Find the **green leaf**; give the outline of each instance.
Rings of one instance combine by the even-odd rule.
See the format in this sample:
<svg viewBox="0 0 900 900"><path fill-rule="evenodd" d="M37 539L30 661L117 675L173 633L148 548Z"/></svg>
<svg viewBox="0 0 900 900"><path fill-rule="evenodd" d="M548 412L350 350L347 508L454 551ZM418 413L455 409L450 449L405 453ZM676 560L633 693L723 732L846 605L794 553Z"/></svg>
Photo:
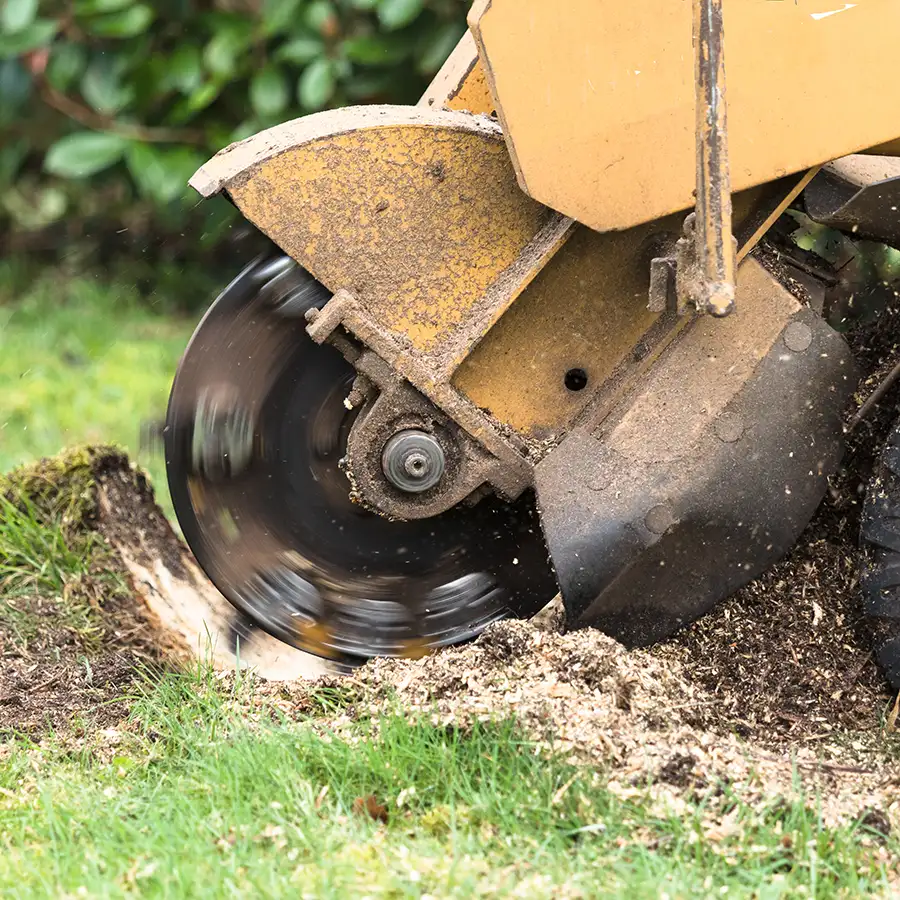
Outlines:
<svg viewBox="0 0 900 900"><path fill-rule="evenodd" d="M55 21L45 20L36 20L25 28L14 33L6 34L0 34L0 59L9 59L48 45L54 37L58 29L58 25Z"/></svg>
<svg viewBox="0 0 900 900"><path fill-rule="evenodd" d="M193 92L177 104L167 119L170 124L183 124L191 120L195 114L207 108L217 99L222 90L223 86L220 82L210 81L202 84Z"/></svg>
<svg viewBox="0 0 900 900"><path fill-rule="evenodd" d="M50 84L58 90L67 91L83 73L87 59L85 50L80 44L69 42L63 42L53 48L47 65L46 76Z"/></svg>
<svg viewBox="0 0 900 900"><path fill-rule="evenodd" d="M342 47L347 58L353 62L368 65L395 65L407 58L410 52L410 48L407 42L390 35L373 35L351 38L343 42Z"/></svg>
<svg viewBox="0 0 900 900"><path fill-rule="evenodd" d="M77 16L88 16L116 12L132 5L136 0L77 0L74 4L74 11Z"/></svg>
<svg viewBox="0 0 900 900"><path fill-rule="evenodd" d="M311 63L304 71L298 82L298 99L303 108L309 111L315 111L324 108L333 95L336 87L333 69L331 63L328 59L320 58Z"/></svg>
<svg viewBox="0 0 900 900"><path fill-rule="evenodd" d="M252 36L250 28L244 29L243 33L239 30L230 27L219 30L206 46L203 53L203 61L207 69L213 74L219 76L233 78L237 67L238 58L248 46Z"/></svg>
<svg viewBox="0 0 900 900"><path fill-rule="evenodd" d="M417 70L423 75L432 75L436 73L447 59L465 32L464 26L457 23L446 23L438 28L427 32L425 39L420 42L416 52Z"/></svg>
<svg viewBox="0 0 900 900"><path fill-rule="evenodd" d="M196 151L185 147L164 148L140 143L132 143L126 154L126 165L142 195L161 205L169 204L188 192L188 179L204 161Z"/></svg>
<svg viewBox="0 0 900 900"><path fill-rule="evenodd" d="M209 106L219 95L222 89L222 85L217 82L209 82L200 86L188 99L188 108L193 112L199 111Z"/></svg>
<svg viewBox="0 0 900 900"><path fill-rule="evenodd" d="M249 94L251 105L255 113L261 117L268 117L280 114L287 106L289 102L289 90L284 77L280 70L273 66L268 66L255 74L250 84Z"/></svg>
<svg viewBox="0 0 900 900"><path fill-rule="evenodd" d="M90 32L101 37L122 38L133 37L142 33L148 28L155 17L155 12L149 5L139 4L117 12L90 19L86 26Z"/></svg>
<svg viewBox="0 0 900 900"><path fill-rule="evenodd" d="M363 11L368 11L373 10L378 6L379 0L350 0L350 5L355 9Z"/></svg>
<svg viewBox="0 0 900 900"><path fill-rule="evenodd" d="M191 44L181 44L172 55L168 62L168 71L166 81L167 86L173 87L185 94L190 94L198 89L202 81L202 66L199 48Z"/></svg>
<svg viewBox="0 0 900 900"><path fill-rule="evenodd" d="M88 68L80 83L81 93L89 105L96 111L106 115L115 114L127 106L133 98L134 91L131 85L123 83L122 74L127 64L127 59L120 57L111 58L104 55L94 60Z"/></svg>
<svg viewBox="0 0 900 900"><path fill-rule="evenodd" d="M312 36L300 36L283 45L275 52L274 57L276 61L288 62L304 66L325 54L326 50L325 46L320 38Z"/></svg>
<svg viewBox="0 0 900 900"><path fill-rule="evenodd" d="M23 115L23 107L31 94L33 83L31 76L18 60L5 60L0 63L0 124L7 124L27 117ZM5 142L0 139L0 147Z"/></svg>
<svg viewBox="0 0 900 900"><path fill-rule="evenodd" d="M380 0L378 7L378 18L384 27L391 30L402 28L414 21L424 9L424 0Z"/></svg>
<svg viewBox="0 0 900 900"><path fill-rule="evenodd" d="M339 26L339 20L333 5L325 0L315 0L306 8L305 21L307 27L320 34L330 37Z"/></svg>
<svg viewBox="0 0 900 900"><path fill-rule="evenodd" d="M301 0L264 0L262 11L262 27L263 35L268 37L288 31L298 18Z"/></svg>
<svg viewBox="0 0 900 900"><path fill-rule="evenodd" d="M65 178L76 179L86 178L110 167L121 160L130 142L118 135L101 132L79 132L61 138L48 149L44 159L44 170L50 174Z"/></svg>
<svg viewBox="0 0 900 900"><path fill-rule="evenodd" d="M38 0L5 0L0 9L0 30L7 33L19 32L32 24L37 14Z"/></svg>
<svg viewBox="0 0 900 900"><path fill-rule="evenodd" d="M66 211L68 203L65 192L55 185L43 186L29 185L23 191L17 187L2 194L2 204L5 210L20 228L37 231L43 229L62 218Z"/></svg>

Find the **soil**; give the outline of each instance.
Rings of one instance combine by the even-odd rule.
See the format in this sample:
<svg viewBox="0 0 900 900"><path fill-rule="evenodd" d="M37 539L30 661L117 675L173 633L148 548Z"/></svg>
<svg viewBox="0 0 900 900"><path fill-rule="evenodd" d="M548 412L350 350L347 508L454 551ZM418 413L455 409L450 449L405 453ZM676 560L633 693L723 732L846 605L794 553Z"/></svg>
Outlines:
<svg viewBox="0 0 900 900"><path fill-rule="evenodd" d="M98 560L97 583L76 585L92 606L91 627L79 631L65 616L68 597L36 596L16 599L16 605L38 620L34 635L25 639L0 615L0 734L18 734L38 739L51 732L104 728L119 722L128 711L127 697L144 674L175 662L174 644L142 602L119 555L104 551ZM0 482L0 491L13 498L19 490L36 499L38 509L54 509L53 496L76 498L68 515L75 532L94 531L111 536L126 528L154 530L155 521L145 515L135 519L153 498L144 475L132 467L126 456L111 448L84 448L19 470ZM103 516L99 502L101 485L127 484L127 495L117 497L115 517ZM166 541L158 546L161 553L182 552L167 525Z"/></svg>
<svg viewBox="0 0 900 900"><path fill-rule="evenodd" d="M165 661L158 634L148 621L142 606L131 593L121 592L96 607L96 632L86 638L65 624L59 608L64 600L37 596L29 599L30 612L40 616L41 624L34 639L22 642L0 615L0 738L13 733L38 739L51 732L107 727L120 721L127 712L127 698L142 672L151 671Z"/></svg>

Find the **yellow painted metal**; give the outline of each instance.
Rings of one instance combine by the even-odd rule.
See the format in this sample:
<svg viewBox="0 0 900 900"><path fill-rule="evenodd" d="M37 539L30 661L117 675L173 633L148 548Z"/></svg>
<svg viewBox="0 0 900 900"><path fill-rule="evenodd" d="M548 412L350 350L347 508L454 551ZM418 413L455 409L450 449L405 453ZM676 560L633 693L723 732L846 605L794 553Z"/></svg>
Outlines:
<svg viewBox="0 0 900 900"><path fill-rule="evenodd" d="M438 109L461 102L483 113L491 103L472 39L463 39L417 108L381 107L332 111L287 123L225 150L199 171L191 183L206 196L225 189L247 218L337 294L326 310L495 453L517 433L533 449L561 437L587 406L623 387L651 365L661 344L645 345L643 338L660 324L660 316L647 310L649 260L681 233L681 214L618 233L601 234L552 212L521 193L498 126L485 119ZM769 185L734 196L736 228L761 223L791 186ZM565 373L573 367L586 370L589 386L578 392L565 388ZM493 424L485 421L479 410L490 412Z"/></svg>
<svg viewBox="0 0 900 900"><path fill-rule="evenodd" d="M225 189L247 218L341 297L343 324L481 441L492 441L491 430L478 425L478 409L489 410L496 422L531 442L557 438L595 397L608 378L622 368L658 315L647 310L649 266L663 239L673 242L681 232L680 215L621 233L600 234L550 212L520 192L498 128L482 118L430 109L370 108L323 113L274 128L220 153L191 182L206 195ZM737 227L773 206L769 187L736 194L734 208ZM574 393L563 385L566 371L580 367L588 373L588 387Z"/></svg>
<svg viewBox="0 0 900 900"><path fill-rule="evenodd" d="M568 240L461 363L452 378L452 385L479 407L530 440L549 441L559 438L613 377L626 381L651 366L656 349L642 345L642 338L660 319L647 309L650 260L680 237L683 217L679 214L623 232L600 233L576 224ZM743 261L762 236L763 228L751 226L764 220L769 226L808 180L806 176L795 183L751 189L737 194L733 200L735 226L740 232L751 228L738 256ZM574 368L583 369L589 378L587 388L573 392L565 387L565 373ZM681 319L670 324L673 331L688 321Z"/></svg>
<svg viewBox="0 0 900 900"><path fill-rule="evenodd" d="M600 231L624 229L691 207L695 185L694 146L694 78L691 46L691 4L682 0L476 0L469 18L522 187L536 199ZM893 0L867 0L853 4L759 0L724 0L728 76L729 144L733 188L738 191L900 137L900 93L886 90L900 26L900 4Z"/></svg>
<svg viewBox="0 0 900 900"><path fill-rule="evenodd" d="M488 85L484 68L479 59L476 43L468 31L446 61L419 102L418 106L437 107L480 114L491 115L494 110L494 101Z"/></svg>
<svg viewBox="0 0 900 900"><path fill-rule="evenodd" d="M600 234L580 226L501 319L458 368L451 383L478 406L522 434L536 440L552 440L560 435L594 397L597 390L638 344L641 337L659 317L647 309L649 267L653 245L646 240L667 226L676 234L681 222L672 221L622 233ZM565 374L572 369L583 369L588 377L587 387L576 392L565 387Z"/></svg>
<svg viewBox="0 0 900 900"><path fill-rule="evenodd" d="M244 215L334 292L347 289L378 325L390 332L401 345L420 353L440 353L477 317L487 291L539 233L553 214L520 192L498 127L487 120L453 112L397 107L371 107L331 111L278 126L224 151L199 171L191 183L206 194L225 188Z"/></svg>

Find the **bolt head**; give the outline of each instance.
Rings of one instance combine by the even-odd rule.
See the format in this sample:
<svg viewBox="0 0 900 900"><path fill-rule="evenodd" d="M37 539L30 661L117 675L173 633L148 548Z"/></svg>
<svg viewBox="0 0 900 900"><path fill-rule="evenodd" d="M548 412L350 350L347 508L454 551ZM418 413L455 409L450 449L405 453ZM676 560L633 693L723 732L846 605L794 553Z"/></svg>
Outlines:
<svg viewBox="0 0 900 900"><path fill-rule="evenodd" d="M435 437L429 433L415 429L406 429L392 436L385 446L382 455L382 469L388 481L400 490L409 493L420 493L435 487L443 475L446 463L443 449Z"/></svg>

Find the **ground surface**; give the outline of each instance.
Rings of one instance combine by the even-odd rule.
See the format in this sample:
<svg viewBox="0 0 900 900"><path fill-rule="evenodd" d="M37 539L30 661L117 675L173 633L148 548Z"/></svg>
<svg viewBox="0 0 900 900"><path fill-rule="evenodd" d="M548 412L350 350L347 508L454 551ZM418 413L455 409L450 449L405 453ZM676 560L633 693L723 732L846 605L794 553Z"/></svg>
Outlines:
<svg viewBox="0 0 900 900"><path fill-rule="evenodd" d="M189 671L116 550L125 534L160 534L165 521L152 504L146 483L120 454L99 451L46 462L6 480L0 608L0 891L5 896L201 896L298 891L304 896L649 896L845 896L891 892L898 876L897 737L884 725L892 702L868 654L858 620L849 547L833 504L826 507L794 554L772 573L667 645L631 654L598 632L558 634L553 621L497 624L475 643L418 661L376 661L352 677L270 683L197 666ZM158 552L175 572L185 551L171 532ZM56 570L35 573L33 561L56 547ZM97 503L97 490L112 480L119 486L115 504Z"/></svg>
<svg viewBox="0 0 900 900"><path fill-rule="evenodd" d="M296 895L300 896L749 897L895 895L899 889L900 768L893 699L869 653L856 587L859 492L897 405L889 396L878 414L853 435L845 469L794 552L775 569L666 645L630 654L597 632L560 635L553 622L499 624L473 644L418 661L376 661L351 678L270 683L197 664L185 669L186 648L153 610L155 592L191 562L153 503L147 483L118 452L71 453L0 481L0 894L11 897ZM167 324L141 311L124 314L116 329L134 337L133 359L159 382L117 424L134 439L136 415L154 414L170 352L183 346ZM57 448L23 438L34 422L55 420L20 398L8 405L0 449L12 460ZM896 358L891 319L855 339L866 374L861 399ZM52 291L43 287L31 319L12 306L6 316L32 350L19 359L39 359L44 342L27 334L55 316ZM114 409L83 413L46 440L62 442L113 427ZM97 320L84 332L77 316L54 329L54 340L75 332L86 342L122 309L101 300ZM80 408L64 384L86 367L62 370L54 357L42 370L65 402ZM149 574L146 547L167 564L161 577ZM96 360L117 357L110 334ZM130 330L147 315L152 335Z"/></svg>

